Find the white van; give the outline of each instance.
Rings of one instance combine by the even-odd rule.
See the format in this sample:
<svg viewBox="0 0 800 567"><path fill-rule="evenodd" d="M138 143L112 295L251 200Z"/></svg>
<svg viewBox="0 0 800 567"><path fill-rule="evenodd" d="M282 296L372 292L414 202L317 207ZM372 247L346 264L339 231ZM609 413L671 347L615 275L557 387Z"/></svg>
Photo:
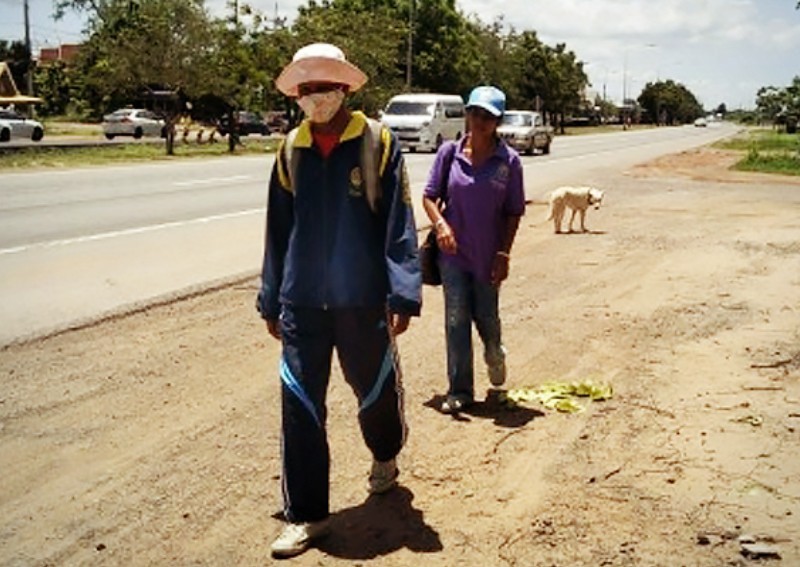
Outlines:
<svg viewBox="0 0 800 567"><path fill-rule="evenodd" d="M459 139L465 130L465 113L463 99L458 95L416 93L396 95L390 100L381 116L381 121L396 134L402 147L411 151L436 151L443 141Z"/></svg>

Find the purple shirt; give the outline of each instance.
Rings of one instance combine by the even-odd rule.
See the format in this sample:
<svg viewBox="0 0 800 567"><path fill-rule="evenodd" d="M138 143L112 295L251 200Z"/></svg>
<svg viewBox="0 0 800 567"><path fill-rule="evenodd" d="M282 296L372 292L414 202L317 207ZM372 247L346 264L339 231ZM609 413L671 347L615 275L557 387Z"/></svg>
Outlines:
<svg viewBox="0 0 800 567"><path fill-rule="evenodd" d="M458 247L456 255L442 254L442 260L470 273L475 277L485 282L491 282L491 271L495 255L501 248L508 217L521 216L525 213L525 198L520 159L518 153L502 141L498 142L495 153L478 168L474 168L463 152L465 139L458 141L446 189L444 217L454 232ZM442 197L441 184L446 153L451 150L448 144L443 144L438 151L425 188L424 196L434 200Z"/></svg>

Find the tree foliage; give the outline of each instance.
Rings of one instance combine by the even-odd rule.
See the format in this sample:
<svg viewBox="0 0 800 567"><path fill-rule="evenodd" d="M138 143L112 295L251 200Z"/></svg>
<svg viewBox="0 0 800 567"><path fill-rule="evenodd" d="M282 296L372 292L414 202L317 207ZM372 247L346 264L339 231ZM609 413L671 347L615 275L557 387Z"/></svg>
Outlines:
<svg viewBox="0 0 800 567"><path fill-rule="evenodd" d="M147 88L177 91L193 104L193 113L209 118L225 114L231 122L236 109L297 111L294 103L276 90L274 80L299 46L316 41L327 41L342 47L348 58L366 72L370 79L366 86L351 98L351 104L374 115L392 95L406 90L466 94L476 85L493 84L506 91L509 107L539 109L562 127L570 115L595 112L596 102L582 100L588 82L583 63L566 44L546 45L533 30L507 29L502 18L489 24L459 11L454 0L308 0L299 10L291 27L282 19L257 12L245 2L228 2L229 14L222 18L211 18L202 0L55 0L57 14L74 9L88 14L87 40L75 68L54 69L39 77L38 86L53 99L46 112L63 112L65 91L69 93L73 107L78 99L98 117L114 107L141 100L141 92ZM683 86L669 81L648 86L639 98L650 114L672 124L702 111L693 95Z"/></svg>
<svg viewBox="0 0 800 567"><path fill-rule="evenodd" d="M672 80L665 80L647 84L638 98L639 103L645 112L646 120L655 124L664 125L672 125L689 123L704 115L704 110L692 92L683 85Z"/></svg>
<svg viewBox="0 0 800 567"><path fill-rule="evenodd" d="M789 130L795 130L800 119L800 76L795 76L791 84L786 87L778 87L772 86L762 87L757 93L757 110L762 120L767 120L779 125L784 125Z"/></svg>
<svg viewBox="0 0 800 567"><path fill-rule="evenodd" d="M292 50L284 54L283 60L279 61L274 76L278 75L281 69L291 58L293 51L303 45L314 42L328 42L339 46L346 54L347 58L365 72L369 78L367 85L352 97L352 104L371 114L376 113L390 96L403 89L404 75L398 65L398 50L407 34L406 24L396 18L396 11L386 3L375 0L324 3L320 5L310 2L308 7L301 9L293 29Z"/></svg>

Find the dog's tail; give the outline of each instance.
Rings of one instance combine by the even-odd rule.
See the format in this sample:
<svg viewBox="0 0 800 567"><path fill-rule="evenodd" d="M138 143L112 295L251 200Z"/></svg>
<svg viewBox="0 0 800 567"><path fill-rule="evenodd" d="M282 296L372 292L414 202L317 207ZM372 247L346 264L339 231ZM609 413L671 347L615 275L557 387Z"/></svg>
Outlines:
<svg viewBox="0 0 800 567"><path fill-rule="evenodd" d="M554 217L554 196L552 192L549 194L548 201L548 215L546 219L546 221L552 220Z"/></svg>

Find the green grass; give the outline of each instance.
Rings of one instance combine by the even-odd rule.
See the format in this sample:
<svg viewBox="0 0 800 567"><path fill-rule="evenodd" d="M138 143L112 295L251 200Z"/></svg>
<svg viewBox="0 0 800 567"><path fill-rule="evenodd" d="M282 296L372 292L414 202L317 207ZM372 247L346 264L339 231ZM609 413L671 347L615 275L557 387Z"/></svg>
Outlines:
<svg viewBox="0 0 800 567"><path fill-rule="evenodd" d="M127 162L150 161L173 161L182 159L232 156L228 151L227 140L212 144L184 143L180 141L175 142L174 156L167 156L164 143L131 143L86 147L29 147L20 149L0 148L0 170L40 168L64 168ZM235 155L250 155L274 152L278 142L274 139L260 140L243 138L243 145L237 146Z"/></svg>
<svg viewBox="0 0 800 567"><path fill-rule="evenodd" d="M602 124L604 125L573 127L565 126L565 136L583 135L605 133L621 132L624 131L622 124ZM638 124L629 126L629 130L641 130L655 128L653 125L641 124ZM560 136L560 129L556 129L556 134Z"/></svg>
<svg viewBox="0 0 800 567"><path fill-rule="evenodd" d="M736 170L788 175L800 175L800 136L795 134L788 134L766 129L751 129L732 138L718 142L714 146L719 148L739 151L745 153L744 157L733 166Z"/></svg>
<svg viewBox="0 0 800 567"><path fill-rule="evenodd" d="M45 131L45 137L58 136L102 137L102 126L99 124L74 122L63 120L47 120L43 123Z"/></svg>

